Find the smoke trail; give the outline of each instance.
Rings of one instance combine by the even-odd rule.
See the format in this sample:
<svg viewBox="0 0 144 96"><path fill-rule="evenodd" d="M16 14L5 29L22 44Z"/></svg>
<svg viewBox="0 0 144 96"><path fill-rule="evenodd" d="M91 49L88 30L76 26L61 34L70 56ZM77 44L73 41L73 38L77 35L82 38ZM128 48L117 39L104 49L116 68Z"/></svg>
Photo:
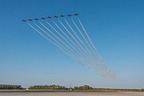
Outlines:
<svg viewBox="0 0 144 96"><path fill-rule="evenodd" d="M43 37L48 41L57 47L61 50L66 54L72 58L73 60L79 64L84 65L82 60L80 60L73 55L72 55L69 53L62 47L58 44L54 42L49 39L43 34L39 31L33 26L31 24L27 23L27 24L39 34Z"/></svg>
<svg viewBox="0 0 144 96"><path fill-rule="evenodd" d="M76 48L79 54L79 51L81 56L81 53L82 55L81 50L76 44L77 43L74 43L74 41L70 39L72 38L69 38L69 37L57 24L53 21L54 24L62 33L68 40L75 48L75 50ZM84 56L84 55L83 54L83 56Z"/></svg>
<svg viewBox="0 0 144 96"><path fill-rule="evenodd" d="M94 44L92 42L80 20L78 19L79 22L91 45L96 52L95 53L96 53L96 56L98 56L99 59L99 63L100 63L102 68L100 68L101 70L98 71L102 72L100 74L102 73L103 74L106 75L106 77L108 77L108 78L113 80L116 79L116 76L111 72L111 70L110 70L106 67L106 65L104 64L104 62L102 58L98 53L97 49L95 48ZM96 70L97 70L97 69ZM103 69L103 70L102 70Z"/></svg>
<svg viewBox="0 0 144 96"><path fill-rule="evenodd" d="M82 55L83 54L85 62L89 61L88 65L89 64L94 64L94 62L92 58L91 57L81 45L77 40L70 32L60 20L58 20L60 23L68 33L78 45L76 45L80 47L80 51ZM82 49L82 50L81 51L81 49ZM82 53L82 51L83 51L83 52Z"/></svg>
<svg viewBox="0 0 144 96"><path fill-rule="evenodd" d="M115 75L113 74L111 70L108 69L104 62L102 58L99 54L96 48L90 38L81 21L78 18L77 24L72 18L71 20L76 29L76 30L71 26L70 22L69 22L65 19L64 18L65 23L64 24L59 20L57 20L58 24L57 22L56 24L53 20L53 24L56 26L53 26L48 22L46 20L47 26L38 20L39 24L37 24L33 22L33 25L27 22L28 25L43 37L51 43L57 47L79 64L87 67L90 69L94 70L96 73L102 76L106 77L110 79L115 79ZM58 23L61 25L61 27L57 25L59 24ZM80 28L79 29L78 22L80 26ZM79 33L76 32L77 29ZM48 28L50 27L51 29ZM72 30L72 34L71 32ZM39 26L40 25L42 26ZM35 28L36 27L38 28ZM42 31L39 31L40 30Z"/></svg>
<svg viewBox="0 0 144 96"><path fill-rule="evenodd" d="M75 49L76 47L79 52L82 51L77 47L76 43L73 42L63 30L53 21L53 22L55 25L65 36L75 47Z"/></svg>
<svg viewBox="0 0 144 96"><path fill-rule="evenodd" d="M73 50L77 50L72 46L74 45L70 44L70 42L68 42L68 40L55 29L51 24L46 21L47 24L60 36ZM77 51L77 52L78 52L79 51Z"/></svg>
<svg viewBox="0 0 144 96"><path fill-rule="evenodd" d="M27 23L27 24L39 34L51 43L54 44L54 45L62 50L68 55L66 51L63 49L56 43L47 38L46 36L39 31L33 26L31 24ZM69 56L70 56L70 55L69 54Z"/></svg>
<svg viewBox="0 0 144 96"><path fill-rule="evenodd" d="M59 26L54 22L53 22L60 31L62 31L62 33L64 33L64 34L72 43L77 49L78 54L82 56L80 57L83 58L83 62L87 62L87 58L89 61L90 62L92 62L92 60L88 59L88 57L85 53L84 55L84 51L83 53L82 50L79 48L78 47L76 44L78 43L73 43L73 41L69 38ZM64 28L66 28L62 23L60 24L62 24ZM84 63L83 65L85 65ZM61 21L60 20L60 22L61 22ZM67 30L66 29L66 31L67 31Z"/></svg>
<svg viewBox="0 0 144 96"><path fill-rule="evenodd" d="M80 58L81 59L81 56L80 55L82 54L79 51L77 51L77 49L72 44L70 44L70 42L68 42L68 40L62 35L52 25L46 21L47 24L50 26L60 37L63 38L66 43L71 47L69 48L71 50L73 51L73 52L77 56L76 58ZM70 48L71 48L71 49Z"/></svg>
<svg viewBox="0 0 144 96"><path fill-rule="evenodd" d="M79 22L84 32L90 43L93 48L96 52L97 54L98 52L91 40L86 31L80 20L78 19Z"/></svg>
<svg viewBox="0 0 144 96"><path fill-rule="evenodd" d="M78 44L79 47L81 48L78 48L80 52L84 55L86 55L81 51L82 48L84 50L83 47L80 46L80 43L76 39L70 32L60 20L58 20L60 23L68 33L73 39L76 42L74 43L75 46L75 43ZM77 46L77 45L76 46Z"/></svg>
<svg viewBox="0 0 144 96"><path fill-rule="evenodd" d="M98 64L96 63L97 61L95 60L96 58L94 56L91 55L92 53L91 53L89 48L87 48L87 47L84 43L79 37L76 33L73 28L71 27L70 24L67 22L67 20L64 19L67 24L70 28L78 40L79 40L82 45L79 46L82 46L83 45L83 47L80 48L83 48L84 47L85 49L83 49L86 55L88 56L87 58L90 58L88 59L89 62L92 62L88 64L93 64L93 65ZM85 50L85 49L87 49ZM87 51L86 51L87 50Z"/></svg>
<svg viewBox="0 0 144 96"><path fill-rule="evenodd" d="M80 63L82 64L84 64L80 62L85 62L82 60L76 60L80 57L78 56L77 55L77 54L73 52L72 53L70 49L66 49L64 46L59 43L57 42L59 41L55 41L57 40L55 39L50 35L43 29L38 25L35 23L33 24L35 25L39 28L51 38L60 45L67 53L68 50L68 54L73 55L71 57L76 61ZM48 29L48 31L49 31L55 36L52 32L51 30L50 30L45 26L41 23L44 27ZM60 41L62 42L61 39ZM55 37L57 38L57 36ZM75 55L76 55L76 56L75 57Z"/></svg>
<svg viewBox="0 0 144 96"><path fill-rule="evenodd" d="M73 23L82 37L90 49L92 54L93 54L92 57L95 61L96 64L101 64L97 61L99 61L98 57L99 56L95 55L95 52L89 43L86 38L82 33L80 29L79 29L77 25L74 21L75 20L71 19ZM94 55L94 56L93 57L93 55ZM97 62L99 63L96 63Z"/></svg>
<svg viewBox="0 0 144 96"><path fill-rule="evenodd" d="M73 51L75 53L68 45L57 36L47 27L39 21L40 24L46 29L57 39L65 46L63 47L67 47L69 51L70 50L73 54ZM61 36L61 35L60 34L60 36Z"/></svg>
<svg viewBox="0 0 144 96"><path fill-rule="evenodd" d="M80 34L83 38L86 43L88 45L88 47L90 47L87 49L92 50L92 52L89 53L93 54L94 52L92 48L90 45L83 34L82 34L81 30L78 28L77 24L74 22L74 20L71 19L73 23L75 26ZM92 58L96 59L95 62L97 62L97 58L96 58L92 55ZM86 46L86 45L85 45ZM90 48L90 49L89 48Z"/></svg>
<svg viewBox="0 0 144 96"><path fill-rule="evenodd" d="M89 59L88 58L85 54L84 56L84 53L80 50L82 49L78 48L79 47L75 44L77 43L74 43L62 29L53 21L54 24L63 34L72 44L75 48L75 49L77 52L79 56L79 59L81 57L83 59L79 60L84 62L82 63L77 63L81 65L88 66L85 64L87 61L87 59L91 61L88 62L93 62Z"/></svg>
<svg viewBox="0 0 144 96"><path fill-rule="evenodd" d="M76 24L73 19L71 19L73 23L82 37L83 37L84 40L91 50L93 50L89 43L88 42L85 37L82 33L81 31Z"/></svg>
<svg viewBox="0 0 144 96"><path fill-rule="evenodd" d="M79 37L74 30L67 21L68 20L64 19L67 24L70 28L76 37L84 47L89 53L90 55L91 53L84 43Z"/></svg>
<svg viewBox="0 0 144 96"><path fill-rule="evenodd" d="M72 55L73 53L69 51L69 50L62 46L62 44L61 44L54 38L50 35L43 29L38 25L35 23L33 24L35 25L47 35L55 42L56 42L56 43L60 48L64 50L65 53L68 53L66 54L70 56L73 57Z"/></svg>

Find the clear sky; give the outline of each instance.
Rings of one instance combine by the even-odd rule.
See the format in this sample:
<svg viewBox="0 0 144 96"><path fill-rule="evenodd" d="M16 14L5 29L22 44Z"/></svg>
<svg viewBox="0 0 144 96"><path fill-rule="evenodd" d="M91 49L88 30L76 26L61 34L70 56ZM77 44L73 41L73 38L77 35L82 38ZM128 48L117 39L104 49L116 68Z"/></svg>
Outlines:
<svg viewBox="0 0 144 96"><path fill-rule="evenodd" d="M0 0L0 84L19 84L25 87L32 85L43 84L49 85L50 84L56 84L68 86L84 85L85 84L95 87L118 88L144 88L144 0ZM89 69L78 64L56 47L48 42L27 25L21 21L22 19L38 17L71 13L75 13L76 12L80 14L79 18L80 18L89 34L93 42L101 55L104 59L108 67L117 75L118 79L115 81L108 80L98 75L93 71L89 70Z"/></svg>

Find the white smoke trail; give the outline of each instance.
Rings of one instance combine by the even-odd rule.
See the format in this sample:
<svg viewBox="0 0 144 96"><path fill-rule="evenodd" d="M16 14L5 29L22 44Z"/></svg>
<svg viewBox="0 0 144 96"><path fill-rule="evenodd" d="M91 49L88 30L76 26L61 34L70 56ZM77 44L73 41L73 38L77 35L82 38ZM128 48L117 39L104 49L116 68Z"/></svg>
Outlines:
<svg viewBox="0 0 144 96"><path fill-rule="evenodd" d="M82 33L78 26L77 25L74 21L75 20L71 19L73 23L82 37L83 37L84 40L91 50L93 50L89 43L88 42L85 37ZM93 52L92 51L92 53L93 53Z"/></svg>
<svg viewBox="0 0 144 96"><path fill-rule="evenodd" d="M95 51L95 53L97 57L100 64L98 65L102 65L99 67L101 67L99 71L101 75L104 75L110 79L114 80L115 78L116 80L116 76L112 73L112 71L107 68L102 58L99 54L97 50L91 40L87 33L87 32L84 27L80 20L78 19L79 22L83 30L89 41L91 45ZM98 70L97 68L96 70Z"/></svg>
<svg viewBox="0 0 144 96"><path fill-rule="evenodd" d="M80 55L81 53L74 47L74 45L71 44L70 42L68 42L68 40L62 35L52 25L46 21L46 22L60 37L63 38L64 40L68 44L68 46L70 46L70 48L69 48L71 51L73 51L74 54L77 56L76 58L82 59ZM71 48L71 49L70 48Z"/></svg>
<svg viewBox="0 0 144 96"><path fill-rule="evenodd" d="M80 51L83 56L84 61L88 63L87 64L94 64L94 61L91 57L81 45L77 40L70 32L60 20L58 20L60 23L68 33L73 39L77 44L78 47L79 45ZM88 62L88 61L89 61L90 62Z"/></svg>
<svg viewBox="0 0 144 96"><path fill-rule="evenodd" d="M96 57L92 55L94 52L91 50L93 50L88 42L85 37L82 33L80 29L79 29L77 25L74 21L75 20L71 19L73 23L82 37L86 43L89 48L87 48L91 51L90 54L91 52L91 57L94 59L95 59L94 65L95 63L98 64L95 62L98 62ZM85 46L86 46L86 45L85 44Z"/></svg>
<svg viewBox="0 0 144 96"><path fill-rule="evenodd" d="M74 43L64 31L53 21L54 24L62 33L72 44L73 45L74 45L76 49L80 52L81 52L81 49L77 47L79 46L76 45L76 43Z"/></svg>
<svg viewBox="0 0 144 96"><path fill-rule="evenodd" d="M27 23L28 25L38 33L47 40L54 45L59 48L63 51L68 55L71 57L72 56L68 54L65 50L66 49L64 49L61 47L59 47L61 46L47 38L46 36L39 31L33 26L31 24Z"/></svg>
<svg viewBox="0 0 144 96"><path fill-rule="evenodd" d="M72 45L77 49L75 49L79 55L79 59L81 57L83 59L79 60L84 62L82 63L77 63L85 66L89 66L85 64L87 62L87 57L87 56L84 57L83 53L84 54L81 50L79 47L78 49L78 47L68 36L57 24L53 21L54 25L64 34L62 35L66 35L65 36L69 41L70 43L71 41ZM91 61L89 58L88 60L90 60L89 62L91 62Z"/></svg>
<svg viewBox="0 0 144 96"><path fill-rule="evenodd" d="M69 41L68 43L68 39L67 39L56 30L51 24L46 21L47 24L60 36L71 48L75 51L77 50L75 49L72 44L71 45ZM77 52L78 52L79 51L77 51Z"/></svg>
<svg viewBox="0 0 144 96"><path fill-rule="evenodd" d="M91 40L88 34L87 33L87 32L84 27L80 20L78 19L79 22L84 32L90 43L93 48L96 52L95 51L96 55L98 52ZM101 57L100 56L100 58L101 58Z"/></svg>
<svg viewBox="0 0 144 96"><path fill-rule="evenodd" d="M80 38L79 36L76 31L76 30L73 29L73 26L70 25L70 21L69 23L65 18L64 20L67 25L66 27L60 20L57 20L63 29L58 26L53 20L53 25L54 23L55 27L50 24L50 23L46 21L46 22L48 25L48 27L42 23L43 22L38 21L41 26L33 22L33 23L37 28L34 27L34 26L27 22L28 25L43 37L51 43L57 47L79 64L83 65L95 71L96 71L96 73L101 75L102 76L112 79L115 79L115 75L107 68L102 58L99 54L96 48L90 38L81 21L78 18L78 22L81 27L82 28L79 28L75 21L72 18L71 20L73 23L75 27L78 31L80 35ZM70 28L72 32L72 34L69 30L69 28ZM49 27L53 28L52 29L52 30L48 28ZM58 30L55 28L56 26L58 29ZM40 29L41 31L37 30ZM60 31L61 33L58 32Z"/></svg>
<svg viewBox="0 0 144 96"><path fill-rule="evenodd" d="M81 62L84 62L85 58L83 61L80 57L79 59L79 56L77 56L77 53L72 52L72 50L66 48L62 45L60 44L62 43L58 43L60 41L58 41L50 35L43 29L38 25L35 23L33 24L35 25L39 28L47 35L51 38L56 42L69 54L70 54L73 59L78 62L82 64L84 64ZM52 34L52 31L51 30L47 30L50 31ZM47 28L46 25L45 27ZM53 33L53 35L54 35L54 34ZM77 60L78 59L80 60Z"/></svg>
<svg viewBox="0 0 144 96"><path fill-rule="evenodd" d="M55 32L53 32L47 27L39 21L40 24L49 32L57 39L62 43L64 47L68 48L69 51L71 51L71 53L75 53L76 54L67 44L63 41L55 34L53 33ZM60 36L61 36L61 35L60 34Z"/></svg>
<svg viewBox="0 0 144 96"><path fill-rule="evenodd" d="M79 37L74 30L70 25L66 19L64 19L67 24L70 28L76 37L80 42L83 46L89 53L90 55L91 53L87 47L84 43Z"/></svg>
<svg viewBox="0 0 144 96"><path fill-rule="evenodd" d="M72 58L73 60L79 64L84 65L83 61L84 62L85 61L80 60L73 55L72 55L68 52L64 49L66 48L61 47L58 43L57 45L57 41L56 43L47 38L47 36L46 36L39 31L32 25L28 23L27 24L39 34L43 37L48 41L57 47L61 50L66 54Z"/></svg>
<svg viewBox="0 0 144 96"><path fill-rule="evenodd" d="M84 48L81 45L77 40L60 20L58 20L60 23L64 28L73 39L76 42L76 44L78 44L77 46L79 46L80 47L80 50L79 50L85 56L87 53ZM83 50L85 53L82 52ZM86 57L88 57L87 55ZM83 49L81 50L81 49ZM86 54L85 53L86 53Z"/></svg>
<svg viewBox="0 0 144 96"><path fill-rule="evenodd" d="M35 23L33 24L35 25L47 35L55 42L58 43L56 44L60 46L58 47L60 47L64 50L66 50L64 51L68 53L67 54L71 55L71 58L73 53L69 50L67 49L60 43L53 37L49 34L43 29L38 25Z"/></svg>
<svg viewBox="0 0 144 96"><path fill-rule="evenodd" d="M89 61L89 63L88 64L91 64L94 65L96 61L95 60L94 56L91 55L92 53L91 53L89 48L87 48L87 46L84 43L76 33L73 28L70 25L66 19L64 19L66 23L70 28L78 40L80 41L79 43L80 43L81 48L83 48L83 50L85 53L87 57L86 59L87 59L87 61ZM84 45L82 46L82 45ZM86 48L84 49L84 48ZM91 62L91 63L90 63Z"/></svg>
<svg viewBox="0 0 144 96"><path fill-rule="evenodd" d="M74 21L75 20L71 19L73 23L82 37L88 46L90 48L88 48L91 52L92 55L93 53L92 57L95 61L94 65L97 64L101 64L99 62L98 56L94 54L95 52L85 37L82 33L81 31L77 25ZM97 62L98 63L96 63L96 62Z"/></svg>

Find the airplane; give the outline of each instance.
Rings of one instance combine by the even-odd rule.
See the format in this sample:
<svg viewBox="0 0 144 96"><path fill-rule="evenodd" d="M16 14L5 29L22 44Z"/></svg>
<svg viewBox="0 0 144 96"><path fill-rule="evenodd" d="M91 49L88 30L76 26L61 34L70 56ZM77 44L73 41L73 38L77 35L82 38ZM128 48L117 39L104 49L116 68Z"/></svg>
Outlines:
<svg viewBox="0 0 144 96"><path fill-rule="evenodd" d="M51 19L53 17L49 16L47 18Z"/></svg>
<svg viewBox="0 0 144 96"><path fill-rule="evenodd" d="M59 17L64 17L66 15L62 15Z"/></svg>
<svg viewBox="0 0 144 96"><path fill-rule="evenodd" d="M22 22L26 22L28 20L22 20Z"/></svg>
<svg viewBox="0 0 144 96"><path fill-rule="evenodd" d="M40 20L37 18L33 19L36 20Z"/></svg>
<svg viewBox="0 0 144 96"><path fill-rule="evenodd" d="M69 14L66 16L70 16L69 17L73 15Z"/></svg>
<svg viewBox="0 0 144 96"><path fill-rule="evenodd" d="M54 18L58 18L58 16L54 16Z"/></svg>
<svg viewBox="0 0 144 96"><path fill-rule="evenodd" d="M47 19L43 17L40 19L44 20Z"/></svg>
<svg viewBox="0 0 144 96"><path fill-rule="evenodd" d="M28 21L32 21L32 19L28 19Z"/></svg>
<svg viewBox="0 0 144 96"><path fill-rule="evenodd" d="M78 16L80 14L76 13L75 12L74 16Z"/></svg>

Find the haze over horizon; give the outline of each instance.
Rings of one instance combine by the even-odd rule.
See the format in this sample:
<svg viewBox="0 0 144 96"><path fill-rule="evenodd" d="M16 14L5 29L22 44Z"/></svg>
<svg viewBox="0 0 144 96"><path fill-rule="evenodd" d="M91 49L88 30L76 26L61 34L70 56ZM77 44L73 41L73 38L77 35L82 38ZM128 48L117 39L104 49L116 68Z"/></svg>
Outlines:
<svg viewBox="0 0 144 96"><path fill-rule="evenodd" d="M60 0L62 1L54 0L43 0L45 1L38 0L34 1L34 0L29 1L29 0L22 1L16 0L11 1L7 0L0 0L0 12L1 10L0 23L0 84L19 84L25 87L33 85L46 85L57 84L59 85L70 86L89 85L93 87L106 88L144 88L144 43L143 45L144 37L144 1L142 0L91 0L92 1L86 0L82 1L72 0ZM21 20L29 18L41 17L59 15L71 13L80 13L79 17L83 23L86 29L94 44L103 58L106 64L116 75L118 79L114 81L106 79L97 74L93 71L85 67L78 64L56 47L47 41L38 34L32 29L21 21Z"/></svg>

